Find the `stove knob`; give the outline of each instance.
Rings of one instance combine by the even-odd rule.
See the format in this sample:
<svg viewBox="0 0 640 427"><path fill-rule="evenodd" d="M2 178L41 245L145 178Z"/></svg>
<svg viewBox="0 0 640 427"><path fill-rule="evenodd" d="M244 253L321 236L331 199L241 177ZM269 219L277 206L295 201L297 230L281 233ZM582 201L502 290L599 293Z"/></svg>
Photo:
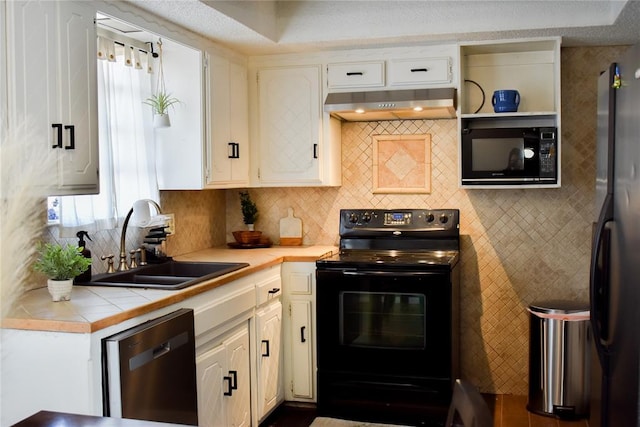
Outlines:
<svg viewBox="0 0 640 427"><path fill-rule="evenodd" d="M358 221L358 215L356 213L353 213L349 214L349 222L352 223L357 223Z"/></svg>
<svg viewBox="0 0 640 427"><path fill-rule="evenodd" d="M429 223L433 222L435 218L433 214L434 213L428 213L425 217L426 221Z"/></svg>
<svg viewBox="0 0 640 427"><path fill-rule="evenodd" d="M448 221L448 216L446 214L442 214L439 219L442 224L446 224Z"/></svg>
<svg viewBox="0 0 640 427"><path fill-rule="evenodd" d="M372 218L370 213L369 212L365 212L362 217L362 221L368 223L371 219Z"/></svg>

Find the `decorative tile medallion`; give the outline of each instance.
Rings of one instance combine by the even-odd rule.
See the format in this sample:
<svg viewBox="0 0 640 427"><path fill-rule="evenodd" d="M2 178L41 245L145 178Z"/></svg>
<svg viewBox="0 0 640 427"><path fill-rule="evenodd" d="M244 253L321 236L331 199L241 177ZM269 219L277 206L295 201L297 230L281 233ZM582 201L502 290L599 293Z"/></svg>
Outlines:
<svg viewBox="0 0 640 427"><path fill-rule="evenodd" d="M373 193L389 193L426 194L431 192L431 134L421 135L372 135L373 157Z"/></svg>

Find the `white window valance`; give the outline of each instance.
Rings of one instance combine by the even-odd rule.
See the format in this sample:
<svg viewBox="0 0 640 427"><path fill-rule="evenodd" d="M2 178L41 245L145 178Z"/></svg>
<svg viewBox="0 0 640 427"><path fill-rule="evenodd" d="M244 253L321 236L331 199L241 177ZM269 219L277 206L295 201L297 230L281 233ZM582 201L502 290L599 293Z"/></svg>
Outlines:
<svg viewBox="0 0 640 427"><path fill-rule="evenodd" d="M110 62L120 62L125 66L141 70L145 70L151 74L154 72L154 59L152 42L147 43L143 43L99 28L97 40L97 58L100 60L106 60Z"/></svg>

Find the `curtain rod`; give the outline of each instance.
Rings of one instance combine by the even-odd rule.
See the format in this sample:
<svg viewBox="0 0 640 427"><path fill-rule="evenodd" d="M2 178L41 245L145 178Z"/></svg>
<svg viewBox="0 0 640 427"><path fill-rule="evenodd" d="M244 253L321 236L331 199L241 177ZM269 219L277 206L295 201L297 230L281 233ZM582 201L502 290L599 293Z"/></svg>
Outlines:
<svg viewBox="0 0 640 427"><path fill-rule="evenodd" d="M127 45L137 49L147 54L151 54L153 58L158 58L158 53L154 52L153 42L144 42L132 39L123 35L119 35L111 31L98 27L97 30L97 35L108 39L121 46Z"/></svg>

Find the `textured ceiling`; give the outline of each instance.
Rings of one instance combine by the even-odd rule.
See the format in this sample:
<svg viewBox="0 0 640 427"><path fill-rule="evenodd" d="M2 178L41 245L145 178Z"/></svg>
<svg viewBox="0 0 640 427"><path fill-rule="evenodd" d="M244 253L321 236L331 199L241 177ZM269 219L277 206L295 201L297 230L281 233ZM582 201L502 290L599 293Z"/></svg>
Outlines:
<svg viewBox="0 0 640 427"><path fill-rule="evenodd" d="M449 0L427 1L399 0L373 1L367 0L235 1L199 0L126 0L145 11L165 18L179 25L245 54L265 54L365 47L381 47L436 42L448 42L547 36L562 36L564 46L633 44L640 41L640 0L571 0L550 1L499 0L495 1L473 0Z"/></svg>

